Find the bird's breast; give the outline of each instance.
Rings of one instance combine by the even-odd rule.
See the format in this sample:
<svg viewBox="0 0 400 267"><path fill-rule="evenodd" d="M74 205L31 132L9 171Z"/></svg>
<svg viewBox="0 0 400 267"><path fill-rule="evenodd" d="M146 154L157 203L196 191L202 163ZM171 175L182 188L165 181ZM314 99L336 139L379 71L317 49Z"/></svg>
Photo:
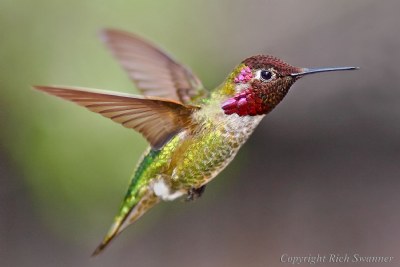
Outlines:
<svg viewBox="0 0 400 267"><path fill-rule="evenodd" d="M187 188L198 187L207 183L226 167L236 154L239 149L252 133L261 120L263 116L249 116L241 117L236 114L226 115L222 112L215 112L205 111L203 114L199 113L196 118L196 126L189 132L181 133L182 142L174 160L172 162L174 166L171 176L171 180L173 181L174 187L179 188L183 187Z"/></svg>

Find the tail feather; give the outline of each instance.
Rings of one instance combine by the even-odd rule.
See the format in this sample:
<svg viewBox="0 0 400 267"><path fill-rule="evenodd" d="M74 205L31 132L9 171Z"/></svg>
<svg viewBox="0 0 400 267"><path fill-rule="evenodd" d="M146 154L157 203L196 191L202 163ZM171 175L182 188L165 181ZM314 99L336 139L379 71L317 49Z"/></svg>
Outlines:
<svg viewBox="0 0 400 267"><path fill-rule="evenodd" d="M159 197L156 196L153 191L148 189L143 195L138 203L132 207L129 211L124 214L121 214L116 217L113 224L101 243L97 247L92 254L92 257L99 254L109 245L111 241L129 225L133 223L138 219L148 210L160 201ZM122 209L122 211L125 207L125 200Z"/></svg>

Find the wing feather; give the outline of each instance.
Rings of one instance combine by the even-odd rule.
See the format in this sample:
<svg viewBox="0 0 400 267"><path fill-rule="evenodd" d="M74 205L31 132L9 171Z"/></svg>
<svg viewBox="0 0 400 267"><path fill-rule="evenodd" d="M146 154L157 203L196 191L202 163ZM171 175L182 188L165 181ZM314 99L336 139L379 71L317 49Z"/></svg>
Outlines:
<svg viewBox="0 0 400 267"><path fill-rule="evenodd" d="M191 123L191 114L198 107L184 105L175 101L152 97L144 97L114 92L83 88L51 86L35 86L34 88L59 97L76 103L81 106L85 107L124 126L124 127L133 129L141 133L147 139L154 149L160 149L172 136L186 128L190 127Z"/></svg>
<svg viewBox="0 0 400 267"><path fill-rule="evenodd" d="M147 41L133 34L111 29L106 29L101 32L101 36L106 45L128 74L131 79L145 96L158 96L176 100L185 103L190 103L196 95L206 96L206 91L198 78L187 68L175 60L160 49Z"/></svg>

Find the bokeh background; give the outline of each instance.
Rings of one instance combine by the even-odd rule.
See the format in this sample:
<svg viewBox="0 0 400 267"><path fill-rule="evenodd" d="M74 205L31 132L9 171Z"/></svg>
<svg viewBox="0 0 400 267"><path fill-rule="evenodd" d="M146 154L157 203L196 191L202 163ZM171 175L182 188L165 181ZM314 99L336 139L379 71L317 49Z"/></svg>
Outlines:
<svg viewBox="0 0 400 267"><path fill-rule="evenodd" d="M367 256L391 256L396 258L388 266L398 266L400 262L400 85L398 64L400 60L399 1L347 0L335 1L269 1L265 0L239 1L123 1L0 0L0 266L282 266L280 255L302 256L357 253ZM146 144L142 136L72 104L32 90L32 84L54 84L75 85L138 93L126 75L97 38L97 32L104 27L113 27L138 33L157 43L193 69L209 88L217 86L235 65L248 56L261 53L276 55L295 65L308 67L346 65L360 66L360 71L323 74L308 77L297 82L281 105L267 116L230 166L209 185L203 197L192 203L177 202L160 204L128 229L101 255L95 259L88 257L105 233L118 209L133 169Z"/></svg>

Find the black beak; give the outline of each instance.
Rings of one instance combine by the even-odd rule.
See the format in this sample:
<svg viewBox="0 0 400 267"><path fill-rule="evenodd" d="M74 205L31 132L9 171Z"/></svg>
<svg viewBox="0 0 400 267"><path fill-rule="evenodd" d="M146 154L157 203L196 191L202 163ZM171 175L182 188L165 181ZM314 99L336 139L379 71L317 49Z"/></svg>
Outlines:
<svg viewBox="0 0 400 267"><path fill-rule="evenodd" d="M301 72L297 73L290 74L290 76L295 77L300 77L306 75L317 73L325 72L338 71L357 70L360 68L356 67L327 67L325 68L303 68Z"/></svg>

